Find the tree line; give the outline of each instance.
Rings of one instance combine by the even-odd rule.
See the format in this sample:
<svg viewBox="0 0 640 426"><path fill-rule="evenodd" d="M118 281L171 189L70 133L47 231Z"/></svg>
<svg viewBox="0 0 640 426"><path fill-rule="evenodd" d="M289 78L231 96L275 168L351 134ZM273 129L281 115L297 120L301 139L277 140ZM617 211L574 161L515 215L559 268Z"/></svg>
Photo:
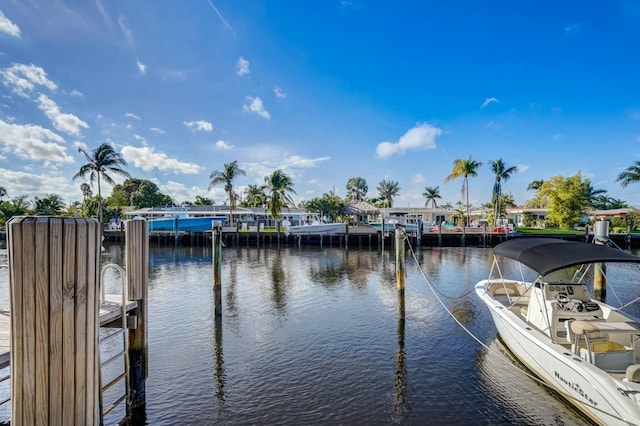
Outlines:
<svg viewBox="0 0 640 426"><path fill-rule="evenodd" d="M103 143L91 151L79 147L86 160L72 179L89 180L79 186L84 200L66 204L58 194L49 194L43 198L35 197L31 202L25 194L4 201L8 195L7 190L0 186L0 224L13 216L26 215L69 216L95 217L103 224L122 212L122 207L131 206L139 208L178 204L170 196L162 193L153 181L133 178L125 169L127 162L109 143ZM331 220L342 221L346 220L347 205L360 202L366 202L377 208L391 208L401 189L397 181L383 179L376 188L378 196L368 197L368 184L363 177L351 177L346 184L347 195L343 200L333 191L300 203L296 206L291 196L295 193L293 180L281 168L264 177L264 185L248 185L242 193L236 193L235 180L247 174L236 161L224 164L223 168L210 173L209 190L216 186L223 186L231 213L238 207L263 207L276 219L281 213L283 208L296 207L323 214ZM579 222L589 208L602 210L629 207L626 202L607 196L607 191L593 188L590 180L579 173L569 177L558 175L546 180L536 180L530 183L527 189L536 192L522 207L547 209L546 226L570 227ZM454 160L451 172L442 183L462 179L461 197L454 208L449 202L440 207L455 210L455 215L464 226L470 224L469 178L476 177L484 163L474 160L471 155L467 158ZM509 166L501 159L487 161L494 180L491 201L480 206L488 212L488 219L491 224L504 215L507 207L516 207L512 194L502 193L502 184L518 171L517 166ZM640 161L636 161L619 174L616 181L624 188L630 184L640 182ZM438 200L442 199L439 186L426 186L422 194L425 198L425 207L438 208ZM188 205L213 205L213 200L197 195L195 200L181 203ZM103 182L112 186L111 195L103 200L102 193ZM126 178L122 184L115 184L115 176ZM93 193L95 183L97 194Z"/></svg>

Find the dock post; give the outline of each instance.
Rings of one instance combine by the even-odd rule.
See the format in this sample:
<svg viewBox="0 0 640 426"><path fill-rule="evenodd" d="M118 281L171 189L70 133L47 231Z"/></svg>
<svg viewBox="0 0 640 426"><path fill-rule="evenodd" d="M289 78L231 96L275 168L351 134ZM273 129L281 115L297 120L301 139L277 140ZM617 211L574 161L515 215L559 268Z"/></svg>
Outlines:
<svg viewBox="0 0 640 426"><path fill-rule="evenodd" d="M439 223L438 228L438 246L441 247L442 247L442 223Z"/></svg>
<svg viewBox="0 0 640 426"><path fill-rule="evenodd" d="M596 263L594 266L594 299L601 301L606 301L606 263ZM609 235L609 221L596 221L594 229L594 243L597 244L603 245L607 242Z"/></svg>
<svg viewBox="0 0 640 426"><path fill-rule="evenodd" d="M214 302L215 307L214 310L215 317L220 317L222 314L222 307L221 302L222 298L221 291L222 293L221 273L222 255L221 232L214 228L212 231L212 237L213 275L213 280Z"/></svg>
<svg viewBox="0 0 640 426"><path fill-rule="evenodd" d="M399 312L399 318L404 320L405 314L405 242L405 238L403 230L396 226L395 231L395 252L396 274L396 278L398 294Z"/></svg>
<svg viewBox="0 0 640 426"><path fill-rule="evenodd" d="M93 218L13 217L7 224L8 236L7 240L10 290L11 330L11 425L99 425L101 420L100 399L100 374L98 340L99 288L101 242L100 224Z"/></svg>
<svg viewBox="0 0 640 426"><path fill-rule="evenodd" d="M137 302L136 315L137 320L136 327L128 330L129 336L129 346L128 350L129 362L129 380L130 388L127 400L127 418L134 424L146 424L146 379L148 375L148 325L147 321L148 309L148 271L149 249L148 224L146 220L134 220L125 221L126 274L128 293L126 299Z"/></svg>

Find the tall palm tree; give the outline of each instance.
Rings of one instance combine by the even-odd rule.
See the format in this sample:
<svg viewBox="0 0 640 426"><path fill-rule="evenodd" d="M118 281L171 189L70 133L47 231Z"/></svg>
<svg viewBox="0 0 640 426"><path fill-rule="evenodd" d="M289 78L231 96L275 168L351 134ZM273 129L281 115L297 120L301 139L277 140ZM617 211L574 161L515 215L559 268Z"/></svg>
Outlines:
<svg viewBox="0 0 640 426"><path fill-rule="evenodd" d="M501 204L502 198L502 189L501 185L502 181L506 181L510 178L512 174L517 173L518 169L516 166L507 167L502 158L495 160L490 160L489 163L491 169L495 176L495 180L493 188L493 193L494 217L494 226L496 221L502 213L502 208Z"/></svg>
<svg viewBox="0 0 640 426"><path fill-rule="evenodd" d="M633 183L640 182L640 161L635 161L632 165L628 167L622 172L618 176L616 180L620 182L623 188L627 187L629 184Z"/></svg>
<svg viewBox="0 0 640 426"><path fill-rule="evenodd" d="M377 188L380 198L384 200L385 203L385 207L390 208L393 204L393 198L398 195L400 189L398 181L392 181L382 180Z"/></svg>
<svg viewBox="0 0 640 426"><path fill-rule="evenodd" d="M112 186L116 184L110 174L118 175L129 178L130 174L121 168L128 164L121 155L115 151L113 147L107 143L103 143L92 151L88 152L85 148L80 147L79 152L83 153L87 161L73 177L74 180L78 178L84 178L88 175L91 183L97 180L98 194L98 212L100 225L103 223L103 206L101 192L101 179Z"/></svg>
<svg viewBox="0 0 640 426"><path fill-rule="evenodd" d="M243 175L241 176L247 175L245 171L239 167L237 159L229 163L224 164L224 170L212 172L210 176L209 191L214 185L224 184L224 189L227 193L229 197L229 209L230 207L229 218L230 224L233 225L233 211L236 206L236 195L233 186L233 182L238 176Z"/></svg>
<svg viewBox="0 0 640 426"><path fill-rule="evenodd" d="M279 219L278 219L283 207L289 207L295 204L290 194L295 194L292 180L283 170L279 169L274 171L271 175L264 177L268 196L266 204L268 210L274 218L276 222L276 229L279 234Z"/></svg>
<svg viewBox="0 0 640 426"><path fill-rule="evenodd" d="M426 198L425 207L428 207L431 202L432 208L438 208L437 204L436 199L440 199L442 198L439 191L439 187L437 186L435 187L425 187L425 191L422 195Z"/></svg>
<svg viewBox="0 0 640 426"><path fill-rule="evenodd" d="M361 177L354 177L349 179L346 185L347 193L347 197L350 201L354 202L363 201L366 197L368 190L368 186L365 179Z"/></svg>
<svg viewBox="0 0 640 426"><path fill-rule="evenodd" d="M477 176L477 169L481 167L484 163L472 160L471 155L466 159L456 159L453 164L454 164L451 174L446 177L444 181L446 183L450 180L460 177L464 177L461 192L463 198L466 193L466 207L467 213L465 226L469 226L470 211L468 185L468 176L474 177Z"/></svg>
<svg viewBox="0 0 640 426"><path fill-rule="evenodd" d="M81 191L83 195L83 200L86 200L90 198L93 194L92 195L92 190L90 185L86 183L82 183L80 186Z"/></svg>

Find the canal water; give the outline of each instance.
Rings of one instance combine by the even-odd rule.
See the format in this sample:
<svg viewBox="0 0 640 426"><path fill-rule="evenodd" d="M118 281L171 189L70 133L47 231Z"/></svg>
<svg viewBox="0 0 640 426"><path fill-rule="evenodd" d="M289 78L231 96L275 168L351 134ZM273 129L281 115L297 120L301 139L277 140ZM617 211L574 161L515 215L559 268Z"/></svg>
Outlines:
<svg viewBox="0 0 640 426"><path fill-rule="evenodd" d="M315 247L226 247L222 254L223 316L216 322L213 307L211 248L207 247L150 247L149 330L149 371L146 412L148 425L315 425L460 424L579 425L587 423L567 405L522 373L500 349L490 315L472 290L475 283L489 274L491 248L447 248L421 249L414 259L407 250L405 322L400 322L393 251ZM104 252L105 261L123 264L124 246L112 245ZM489 350L477 342L447 313L445 306L463 326L488 346ZM115 422L123 415L116 411L108 420Z"/></svg>
<svg viewBox="0 0 640 426"><path fill-rule="evenodd" d="M501 348L489 313L472 291L475 283L489 274L492 248L431 248L407 253L405 291L405 321L400 321L393 251L295 246L225 247L222 254L223 316L217 321L214 316L211 247L152 246L149 261L149 376L147 381L146 412L148 425L459 425L584 425L589 423L551 392L525 375ZM124 265L125 245L106 245L102 262ZM6 267L0 267L0 308L8 308L8 277ZM616 289L616 297L629 301L638 295L635 281L628 288ZM104 424L115 425L124 417L124 406L110 412ZM111 271L105 275L108 293L118 292L119 281ZM10 418L9 406L0 406L0 424ZM0 384L0 399L9 395L8 381ZM6 265L6 249L0 246L0 266ZM101 346L102 355L119 348Z"/></svg>

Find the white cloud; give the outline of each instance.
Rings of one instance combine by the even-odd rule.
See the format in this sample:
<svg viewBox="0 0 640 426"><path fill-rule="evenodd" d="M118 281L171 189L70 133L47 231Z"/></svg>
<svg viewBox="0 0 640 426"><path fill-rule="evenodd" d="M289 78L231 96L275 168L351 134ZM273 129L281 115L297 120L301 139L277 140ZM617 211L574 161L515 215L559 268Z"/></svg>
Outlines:
<svg viewBox="0 0 640 426"><path fill-rule="evenodd" d="M481 109L483 109L489 105L491 103L500 103L498 99L494 97L489 97L491 98L486 98L481 107Z"/></svg>
<svg viewBox="0 0 640 426"><path fill-rule="evenodd" d="M133 49L134 47L134 41L133 34L132 30L128 27L126 20L123 16L119 16L118 18L118 22L119 26L125 37L130 48Z"/></svg>
<svg viewBox="0 0 640 426"><path fill-rule="evenodd" d="M141 147L125 146L122 150L122 154L125 160L144 171L149 171L155 169L162 171L172 172L176 174L196 174L201 171L201 167L197 164L184 162L179 161L173 158L169 158L165 153L159 152L155 152L154 148L147 146Z"/></svg>
<svg viewBox="0 0 640 426"><path fill-rule="evenodd" d="M420 150L434 149L436 146L435 139L442 134L442 130L427 123L422 123L407 131L396 143L388 142L380 142L376 148L376 155L380 158L387 158L397 154L401 154L409 150L413 151Z"/></svg>
<svg viewBox="0 0 640 426"><path fill-rule="evenodd" d="M127 113L126 112L125 117L130 118L137 119L135 120L140 120L140 117L132 113Z"/></svg>
<svg viewBox="0 0 640 426"><path fill-rule="evenodd" d="M149 129L151 131L158 134L164 134L166 133L163 129L155 127L153 127Z"/></svg>
<svg viewBox="0 0 640 426"><path fill-rule="evenodd" d="M293 155L286 158L282 167L283 169L292 168L300 168L304 169L316 167L319 163L330 160L328 156L316 158L306 158L301 156Z"/></svg>
<svg viewBox="0 0 640 426"><path fill-rule="evenodd" d="M424 175L420 173L417 173L412 177L411 182L413 184L417 184L425 182L426 179Z"/></svg>
<svg viewBox="0 0 640 426"><path fill-rule="evenodd" d="M268 111L264 107L262 100L258 97L255 98L248 96L246 98L248 104L243 105L243 111L248 112L254 113L268 120L270 119L270 115Z"/></svg>
<svg viewBox="0 0 640 426"><path fill-rule="evenodd" d="M137 140L141 142L141 143L145 145L147 144L147 139L142 136L135 134L132 136Z"/></svg>
<svg viewBox="0 0 640 426"><path fill-rule="evenodd" d="M205 131L210 132L214 129L212 123L206 121L200 120L196 121L184 122L182 123L193 131Z"/></svg>
<svg viewBox="0 0 640 426"><path fill-rule="evenodd" d="M2 11L0 11L0 32L4 33L17 38L21 38L21 35L19 27L11 21L4 15Z"/></svg>
<svg viewBox="0 0 640 426"><path fill-rule="evenodd" d="M38 106L52 122L56 129L75 136L81 136L81 128L89 128L88 124L74 115L66 113L62 113L56 103L45 95L41 94L38 98Z"/></svg>
<svg viewBox="0 0 640 426"><path fill-rule="evenodd" d="M237 73L241 77L250 73L250 65L249 61L245 59L241 56L238 60L236 65Z"/></svg>
<svg viewBox="0 0 640 426"><path fill-rule="evenodd" d="M78 181L74 181L65 176L60 171L46 171L44 173L39 169L37 174L21 171L0 168L0 175L2 176L3 184L11 197L18 196L24 194L29 195L29 198L46 196L48 194L54 193L60 195L66 203L81 198Z"/></svg>
<svg viewBox="0 0 640 426"><path fill-rule="evenodd" d="M0 119L0 146L6 147L11 153L22 159L37 161L44 161L46 166L51 166L57 163L74 163L74 159L66 153L65 141L62 137L48 129L35 125L23 125L8 123Z"/></svg>
<svg viewBox="0 0 640 426"><path fill-rule="evenodd" d="M144 64L138 60L136 62L139 72L144 75L145 73L146 75L146 68L147 68L145 64Z"/></svg>
<svg viewBox="0 0 640 426"><path fill-rule="evenodd" d="M522 173L527 171L529 169L529 165L519 164L521 165L517 165L517 167L518 173Z"/></svg>
<svg viewBox="0 0 640 426"><path fill-rule="evenodd" d="M2 78L5 85L13 88L14 93L24 97L29 97L27 92L31 92L35 87L37 85L43 86L53 91L57 90L57 85L47 78L46 73L43 68L34 65L15 64L1 71Z"/></svg>
<svg viewBox="0 0 640 426"><path fill-rule="evenodd" d="M233 146L222 140L218 140L215 145L216 150L224 151L225 150L230 150L234 147Z"/></svg>
<svg viewBox="0 0 640 426"><path fill-rule="evenodd" d="M84 97L84 95L83 93L75 89L71 91L70 94L71 97Z"/></svg>
<svg viewBox="0 0 640 426"><path fill-rule="evenodd" d="M279 87L274 87L274 92L277 98L283 99L287 97L287 93L283 92L281 88Z"/></svg>

